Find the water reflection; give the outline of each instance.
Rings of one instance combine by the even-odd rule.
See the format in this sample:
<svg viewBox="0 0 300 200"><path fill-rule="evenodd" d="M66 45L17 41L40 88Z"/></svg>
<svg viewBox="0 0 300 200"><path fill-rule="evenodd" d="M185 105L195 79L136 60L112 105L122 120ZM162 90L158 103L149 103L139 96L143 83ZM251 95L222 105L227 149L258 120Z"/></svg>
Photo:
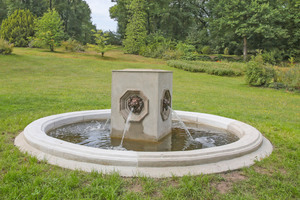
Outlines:
<svg viewBox="0 0 300 200"><path fill-rule="evenodd" d="M237 141L238 137L233 134L229 133L224 130L192 123L186 124L191 135L192 141L187 135L185 130L181 128L183 126L177 121L173 121L172 126L172 133L158 142L143 142L123 139L123 148L119 149L121 139L110 138L110 123L107 119L102 121L93 121L77 123L64 126L51 131L47 133L49 136L69 142L81 145L98 148L107 149L129 150L140 151L178 151L208 148L228 144Z"/></svg>

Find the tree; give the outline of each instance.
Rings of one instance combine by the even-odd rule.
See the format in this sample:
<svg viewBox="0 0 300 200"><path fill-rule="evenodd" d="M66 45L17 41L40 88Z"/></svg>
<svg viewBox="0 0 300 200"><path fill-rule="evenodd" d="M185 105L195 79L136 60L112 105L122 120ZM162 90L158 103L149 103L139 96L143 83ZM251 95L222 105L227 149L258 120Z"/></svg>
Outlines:
<svg viewBox="0 0 300 200"><path fill-rule="evenodd" d="M49 9L47 13L46 13L39 19L35 21L36 27L35 26L36 33L35 35L37 39L43 42L44 44L49 45L51 51L53 52L55 46L60 44L64 37L63 24L58 13L54 10L56 9L51 10Z"/></svg>
<svg viewBox="0 0 300 200"><path fill-rule="evenodd" d="M102 57L104 57L104 53L110 49L112 48L110 44L109 46L107 43L107 39L108 41L109 37L108 33L104 33L102 30L98 30L97 32L93 30L91 31L94 32L95 42L98 45L94 45L90 44L88 46L96 50L96 52L101 53Z"/></svg>
<svg viewBox="0 0 300 200"><path fill-rule="evenodd" d="M93 34L90 30L96 30L96 27L92 24L91 19L91 11L87 3L83 0L53 0L53 5L52 7L58 12L60 16L63 21L64 30L66 34L67 37L70 38L74 39L84 44L93 42Z"/></svg>
<svg viewBox="0 0 300 200"><path fill-rule="evenodd" d="M112 0L112 2L117 2L117 4L116 4L110 8L109 13L110 11L110 17L115 20L118 21L118 26L117 31L121 36L122 40L123 39L125 38L126 26L127 28L129 14L128 7L130 3L130 1L128 0Z"/></svg>
<svg viewBox="0 0 300 200"><path fill-rule="evenodd" d="M261 0L159 0L147 1L143 0L139 1L123 0L110 0L117 3L110 9L110 14L112 18L118 21L118 32L126 45L124 38L128 40L129 34L128 29L135 30L134 26L130 28L127 27L132 26L133 11L130 6L135 2L139 2L142 6L135 9L135 13L143 13L139 20L135 20L135 23L146 27L146 34L149 35L158 33L164 37L173 41L180 42L184 42L196 46L198 50L207 45L211 46L213 51L217 53L223 53L225 48L229 48L230 54L244 55L245 60L248 52L255 53L255 49L261 49L265 52L284 52L285 59L289 56L295 57L300 54L300 14L299 10L300 6L299 0L275 0L273 1ZM137 43L135 38L132 43Z"/></svg>
<svg viewBox="0 0 300 200"><path fill-rule="evenodd" d="M34 24L35 16L28 10L16 10L15 12L2 22L0 33L1 38L2 37L10 43L14 43L15 46L22 47L28 46L28 38L33 36L34 34Z"/></svg>
<svg viewBox="0 0 300 200"><path fill-rule="evenodd" d="M146 14L144 10L145 2L145 0L132 0L128 8L128 9L131 14L131 18L130 16L129 22L126 28L126 34L125 39L123 42L125 53L139 54L140 49L145 46L145 40L147 36L146 23Z"/></svg>
<svg viewBox="0 0 300 200"><path fill-rule="evenodd" d="M284 49L289 57L293 57L300 56L300 5L300 1L298 0L279 0L280 8L281 8L281 12L284 16L284 20L282 24L282 27L286 29L288 33L286 39L278 41L276 41L276 46L277 44L280 49Z"/></svg>
<svg viewBox="0 0 300 200"><path fill-rule="evenodd" d="M50 10L54 9L58 12L63 22L66 39L70 38L75 39L80 42L84 44L93 42L93 38L91 30L92 29L96 30L96 26L92 24L91 19L91 11L86 1L82 0L0 0L0 23L1 21L1 17L4 16L6 17L6 13L10 16L16 9L27 9L31 11L35 15L40 18L49 8Z"/></svg>
<svg viewBox="0 0 300 200"><path fill-rule="evenodd" d="M152 34L158 32L166 37L178 40L184 40L187 35L189 34L191 27L197 26L198 30L207 24L206 19L208 13L205 6L206 4L206 0L157 0L153 1L144 1L143 9L145 13L146 26L147 34ZM129 9L129 6L131 2L130 0L111 0L117 4L110 8L110 17L118 21L118 33L121 34L122 38L126 38L125 37L126 28L128 24L132 14Z"/></svg>
<svg viewBox="0 0 300 200"><path fill-rule="evenodd" d="M105 34L109 35L108 36L107 44L114 45L120 45L118 46L122 45L121 36L121 35L115 32L109 31L105 31Z"/></svg>
<svg viewBox="0 0 300 200"><path fill-rule="evenodd" d="M48 0L6 0L8 15L10 15L16 10L21 9L25 10L27 9L31 11L32 13L38 17L42 16L47 10L48 8Z"/></svg>
<svg viewBox="0 0 300 200"><path fill-rule="evenodd" d="M0 0L0 26L3 19L4 20L7 16L7 8L5 0Z"/></svg>
<svg viewBox="0 0 300 200"><path fill-rule="evenodd" d="M287 35L287 30L280 26L283 20L279 11L276 7L270 5L268 1L262 0L257 0L248 2L244 0L211 0L208 5L212 13L210 20L210 27L213 32L217 32L223 35L229 35L232 33L237 36L243 40L243 50L244 60L246 60L247 54L248 40L254 43L257 43L257 41L268 40L275 40L279 38L285 38Z"/></svg>

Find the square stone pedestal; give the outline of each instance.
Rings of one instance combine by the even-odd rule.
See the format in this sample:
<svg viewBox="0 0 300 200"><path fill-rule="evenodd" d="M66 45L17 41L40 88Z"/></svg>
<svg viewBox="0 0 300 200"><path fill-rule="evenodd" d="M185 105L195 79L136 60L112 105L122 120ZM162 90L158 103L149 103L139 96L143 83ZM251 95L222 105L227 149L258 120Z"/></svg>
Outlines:
<svg viewBox="0 0 300 200"><path fill-rule="evenodd" d="M126 70L112 71L111 114L111 137L122 138L126 120L132 111L128 130L125 135L126 139L145 141L158 141L167 135L171 132L172 118L170 109L172 100L172 79L173 75L171 71L157 70L144 70L128 69Z"/></svg>

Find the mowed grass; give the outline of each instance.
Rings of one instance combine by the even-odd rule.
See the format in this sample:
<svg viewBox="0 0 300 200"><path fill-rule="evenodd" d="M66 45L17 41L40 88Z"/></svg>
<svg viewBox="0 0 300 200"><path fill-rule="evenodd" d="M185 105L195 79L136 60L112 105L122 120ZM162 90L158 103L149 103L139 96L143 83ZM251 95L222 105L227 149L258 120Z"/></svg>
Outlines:
<svg viewBox="0 0 300 200"><path fill-rule="evenodd" d="M94 53L71 53L61 52L51 53L46 50L15 48L13 55L7 56L0 55L0 199L300 199L299 173L300 167L299 163L300 153L300 93L292 93L280 90L250 87L245 84L244 77L224 77L187 72L168 67L164 61L137 56L124 54L118 49L105 54L104 58ZM22 153L13 145L14 139L29 123L39 118L54 114L83 110L102 109L110 108L111 78L111 71L128 68L173 70L173 109L209 113L240 120L257 128L273 143L274 150L271 156L248 168L220 174L193 176L187 176L180 178L153 179L145 177L131 178L122 178L118 174L104 175L96 172L90 173L68 170L53 166Z"/></svg>

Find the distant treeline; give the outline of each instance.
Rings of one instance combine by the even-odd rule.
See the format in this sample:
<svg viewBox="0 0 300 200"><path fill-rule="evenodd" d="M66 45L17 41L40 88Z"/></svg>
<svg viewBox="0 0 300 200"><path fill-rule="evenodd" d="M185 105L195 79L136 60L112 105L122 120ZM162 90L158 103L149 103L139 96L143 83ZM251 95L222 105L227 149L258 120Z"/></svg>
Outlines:
<svg viewBox="0 0 300 200"><path fill-rule="evenodd" d="M96 30L96 26L92 24L91 17L91 11L87 3L83 0L0 0L0 25L3 20L14 13L14 11L20 9L24 10L28 10L36 17L42 17L50 8L50 10L54 9L59 13L60 17L63 22L63 26L65 34L65 40L71 38L76 40L84 44L89 43L93 43L93 35L94 33L90 30Z"/></svg>
<svg viewBox="0 0 300 200"><path fill-rule="evenodd" d="M137 34L141 33L142 41L145 41L145 46L151 45L154 35L154 40L160 36L175 43L182 42L189 45L193 45L199 53L203 48L209 46L213 53L223 53L225 49L228 54L240 55L254 52L258 49L269 52L270 56L284 58L300 56L300 2L297 0L274 0L270 1L264 0L150 0L110 0L117 4L110 8L110 14L112 18L118 21L118 32L123 40L128 40L125 46L133 41L139 41ZM144 51L142 42L138 44L141 49L135 49L131 52L139 54L141 50ZM144 29L140 28L144 25Z"/></svg>

